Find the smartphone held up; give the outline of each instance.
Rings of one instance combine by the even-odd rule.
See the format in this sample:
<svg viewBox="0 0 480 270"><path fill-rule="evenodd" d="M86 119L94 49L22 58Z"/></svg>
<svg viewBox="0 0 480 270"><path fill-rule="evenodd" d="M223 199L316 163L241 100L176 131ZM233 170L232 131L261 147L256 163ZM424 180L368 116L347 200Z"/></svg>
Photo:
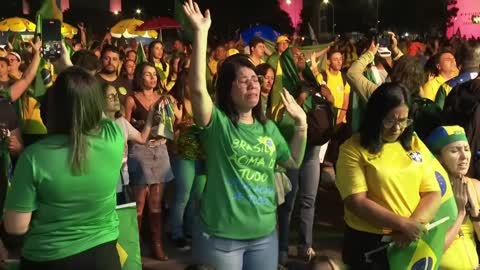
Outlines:
<svg viewBox="0 0 480 270"><path fill-rule="evenodd" d="M61 25L61 21L56 19L43 19L42 22L42 53L44 58L51 60L55 60L61 57L62 50L62 46Z"/></svg>

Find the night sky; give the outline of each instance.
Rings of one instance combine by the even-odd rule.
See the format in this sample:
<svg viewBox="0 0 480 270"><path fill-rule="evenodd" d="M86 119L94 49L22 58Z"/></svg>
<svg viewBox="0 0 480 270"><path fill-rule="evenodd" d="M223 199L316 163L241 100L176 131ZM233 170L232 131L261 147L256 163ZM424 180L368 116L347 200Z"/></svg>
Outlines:
<svg viewBox="0 0 480 270"><path fill-rule="evenodd" d="M335 5L335 20L337 32L364 31L375 24L376 18L376 9L377 1L380 5L379 11L380 17L380 29L391 29L400 32L406 31L415 32L421 32L430 31L434 28L441 32L443 31L446 13L445 12L446 0L330 0ZM211 9L213 16L212 32L220 38L228 38L234 35L235 31L258 23L263 23L272 25L279 31L287 33L293 31L285 14L278 7L278 1L286 1L284 0L197 0L202 7ZM70 0L71 9L64 14L64 20L74 24L80 21L85 21L92 31L98 33L105 32L107 27L111 26L122 17L126 18L135 16L134 12L137 7L143 9L142 19L154 16L173 16L173 0L123 0L123 12L117 17L108 11L108 0ZM21 0L1 0L2 4L0 11L0 17L21 16ZM318 1L324 0L304 0L304 6L303 19L308 22L318 11ZM32 9L37 9L41 0L30 0ZM327 12L328 29L331 29L331 8ZM28 17L33 20L33 14Z"/></svg>

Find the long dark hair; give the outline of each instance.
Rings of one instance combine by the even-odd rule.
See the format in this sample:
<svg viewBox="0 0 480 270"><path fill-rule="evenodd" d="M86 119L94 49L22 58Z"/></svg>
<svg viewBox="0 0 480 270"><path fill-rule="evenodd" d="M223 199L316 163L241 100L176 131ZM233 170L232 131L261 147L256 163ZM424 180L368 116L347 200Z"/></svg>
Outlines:
<svg viewBox="0 0 480 270"><path fill-rule="evenodd" d="M135 67L135 69L133 83L133 89L131 89L135 92L142 92L144 89L143 78L143 74L144 70L147 66L155 69L157 76L157 84L155 88L155 90L156 90L160 89L160 77L158 69L157 69L153 63L148 62L144 62L139 64ZM165 90L161 89L161 91Z"/></svg>
<svg viewBox="0 0 480 270"><path fill-rule="evenodd" d="M61 134L69 136L70 158L71 171L79 174L83 172L87 169L85 164L88 159L88 137L98 132L102 115L104 99L101 88L97 80L89 73L85 69L73 66L59 74L51 89L49 89L41 105L41 117L47 128L49 135L56 134Z"/></svg>
<svg viewBox="0 0 480 270"><path fill-rule="evenodd" d="M216 97L216 102L218 106L231 120L235 124L237 124L239 119L239 114L233 101L231 93L232 91L232 85L236 79L237 73L238 70L243 67L248 68L255 71L255 66L250 61L246 55L236 54L225 59L218 72L218 76L215 87ZM252 116L263 124L265 124L267 120L264 114L260 100L258 103L252 110Z"/></svg>
<svg viewBox="0 0 480 270"><path fill-rule="evenodd" d="M164 49L164 43L159 40L155 40L149 44L148 51L148 62L149 62L155 65L155 63L153 55L153 50L156 44L161 44ZM160 58L160 62L162 66L162 70L165 71L167 63L164 61L163 56ZM165 55L165 50L164 53Z"/></svg>
<svg viewBox="0 0 480 270"><path fill-rule="evenodd" d="M368 101L364 121L360 131L360 139L362 147L366 148L370 153L375 154L381 151L384 143L383 138L383 121L387 114L393 109L401 105L405 105L410 107L410 93L403 85L396 83L384 83L376 90L374 92ZM411 150L411 145L413 133L413 125L407 126L398 139L406 151Z"/></svg>

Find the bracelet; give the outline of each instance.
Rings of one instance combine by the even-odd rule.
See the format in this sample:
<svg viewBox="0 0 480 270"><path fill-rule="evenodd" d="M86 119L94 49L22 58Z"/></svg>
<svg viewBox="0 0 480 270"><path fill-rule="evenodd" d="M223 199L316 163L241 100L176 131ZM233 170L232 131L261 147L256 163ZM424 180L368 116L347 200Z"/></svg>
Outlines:
<svg viewBox="0 0 480 270"><path fill-rule="evenodd" d="M298 132L300 131L304 131L307 130L308 126L306 123L305 125L297 126L295 124L294 129L294 130Z"/></svg>

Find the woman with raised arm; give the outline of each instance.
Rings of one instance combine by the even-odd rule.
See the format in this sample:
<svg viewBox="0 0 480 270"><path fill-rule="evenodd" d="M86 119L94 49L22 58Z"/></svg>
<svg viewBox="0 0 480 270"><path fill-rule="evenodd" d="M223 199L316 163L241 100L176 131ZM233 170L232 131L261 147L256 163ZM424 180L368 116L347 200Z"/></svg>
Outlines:
<svg viewBox="0 0 480 270"><path fill-rule="evenodd" d="M286 90L282 95L286 109L295 121L295 133L289 146L286 142L273 122L266 120L261 107L260 96L260 83L253 65L246 56L237 54L226 59L219 70L216 88L218 104L214 105L207 91L205 54L206 54L208 32L211 22L209 10L202 14L197 4L190 0L182 6L194 29L194 38L190 74L191 98L194 121L203 129L200 136L206 155L206 166L207 180L200 204L200 220L193 237L193 256L197 263L207 263L218 269L242 270L259 269L272 270L277 269L278 253L278 242L276 230L276 202L274 178L274 167L277 162L286 167L297 169L300 165L305 152L307 126L305 113Z"/></svg>

